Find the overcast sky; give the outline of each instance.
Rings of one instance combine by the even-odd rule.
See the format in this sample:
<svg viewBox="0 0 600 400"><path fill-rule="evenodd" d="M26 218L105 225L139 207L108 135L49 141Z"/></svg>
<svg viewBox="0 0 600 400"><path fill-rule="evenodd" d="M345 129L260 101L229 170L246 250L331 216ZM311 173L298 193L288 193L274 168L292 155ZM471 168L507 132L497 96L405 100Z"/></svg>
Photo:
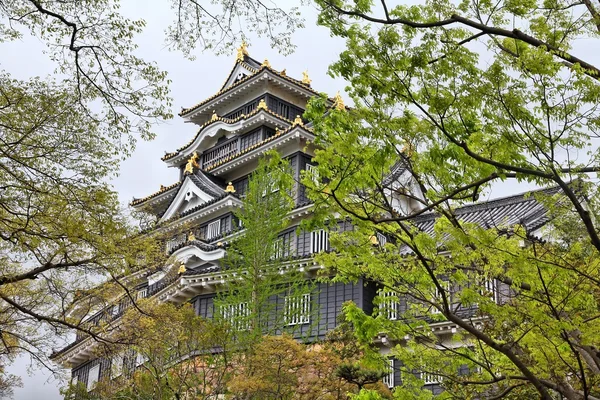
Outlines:
<svg viewBox="0 0 600 400"><path fill-rule="evenodd" d="M144 34L136 40L140 46L139 54L146 59L156 61L161 69L168 71L172 83L171 94L174 100L173 114L177 114L182 107L188 107L210 96L219 90L235 61L235 55L216 56L210 53L199 53L195 61L186 60L180 53L168 51L164 45L164 30L171 21L173 13L167 1L128 0L123 2L123 11L128 17L145 19L147 24ZM189 141L198 130L194 125L186 124L178 117L172 120L155 127L156 139L151 142L140 142L133 156L122 164L120 176L113 182L123 204L129 203L133 197L143 197L158 190L161 184L168 185L178 180L177 170L167 167L160 159L164 153L172 151ZM268 40L253 39L249 51L250 56L260 61L268 58L275 70L286 69L289 76L301 79L303 70L308 70L314 89L332 94L339 90L343 92L345 84L326 75L327 66L332 62L343 48L343 42L329 37L328 31L316 26L314 9L304 8L307 28L297 33L294 38L297 48L295 53L285 57L270 48ZM29 39L18 42L0 43L0 67L18 78L27 78L33 76L43 76L53 70L53 64L42 54L43 45L35 40ZM20 358L8 371L22 377L24 386L15 392L14 400L32 400L39 399L50 400L61 399L57 388L62 384L43 371L34 367L27 373L29 362L28 358Z"/></svg>
<svg viewBox="0 0 600 400"><path fill-rule="evenodd" d="M164 46L163 34L173 15L167 1L127 0L123 10L129 17L146 19L147 25L143 35L136 39L140 46L139 52L144 58L156 61L161 69L168 71L172 83L171 92L174 102L174 115L183 107L193 105L215 93L219 89L233 65L235 55L215 57L212 53L199 54L195 61L186 60L178 52L169 52ZM158 190L161 184L168 185L179 179L177 171L166 166L160 159L163 154L174 150L190 140L197 131L195 126L184 123L179 117L155 127L157 138L151 142L140 142L134 155L122 164L120 175L113 183L124 205L134 197L142 197ZM315 10L305 7L306 28L296 34L293 41L298 45L295 53L284 58L269 47L267 40L254 39L249 50L250 55L258 60L269 59L273 68L280 70L285 68L289 76L301 78L301 72L308 69L314 89L332 94L339 90L343 92L345 82L335 80L326 75L327 68L343 48L343 42L337 39L330 38L328 31L315 25ZM54 68L42 53L43 47L38 41L29 39L21 42L0 43L0 67L18 78L27 78L31 76L43 76ZM57 388L62 384L45 372L34 368L27 374L29 362L27 358L21 358L8 370L22 377L24 387L16 391L14 400L42 399L47 400L61 399ZM515 193L527 189L511 184L497 186L488 198ZM575 45L575 53L586 55L595 54L591 60L600 59L600 52L585 51L589 43L581 41Z"/></svg>

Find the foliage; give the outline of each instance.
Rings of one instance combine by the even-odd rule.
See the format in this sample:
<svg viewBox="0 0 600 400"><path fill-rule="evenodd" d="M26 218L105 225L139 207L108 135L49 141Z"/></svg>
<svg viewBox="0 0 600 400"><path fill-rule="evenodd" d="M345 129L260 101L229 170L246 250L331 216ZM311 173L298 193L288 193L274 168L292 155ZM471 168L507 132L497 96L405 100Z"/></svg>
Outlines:
<svg viewBox="0 0 600 400"><path fill-rule="evenodd" d="M245 346L250 349L254 340L260 340L261 336L283 330L291 332L298 329L299 325L288 325L285 309L276 309L276 301L285 302L285 298L293 299L311 292L312 284L303 278L303 273L293 260L288 257L292 254L289 242L283 241L278 235L290 225L289 215L294 206L293 193L293 179L289 171L288 161L281 159L277 153L272 153L269 159L262 159L250 178L242 207L234 212L242 229L239 236L232 240L227 252L225 263L229 279L215 301L216 306L220 311L219 316L226 320L237 333L238 340L250 340ZM294 309L297 314L305 310Z"/></svg>
<svg viewBox="0 0 600 400"><path fill-rule="evenodd" d="M388 6L386 2L317 0L321 10L319 22L347 41L347 48L330 68L331 75L347 80L355 108L327 110L324 98L314 100L306 115L315 125L320 183L303 180L312 190L318 222L332 215L351 218L356 230L331 235L332 245L340 252L318 257L341 281L366 276L407 304L400 322L388 321L386 299L379 298L379 311L371 317L352 307L346 308L365 346L378 332L387 332L391 342L402 343L393 350L403 364L403 386L398 393L423 393L421 380L413 376L413 370L438 376L446 392L439 397L540 398L599 399L600 363L597 352L600 294L598 216L598 186L595 178L600 154L592 143L598 132L600 91L598 68L570 53L578 40L585 38L592 43L598 38L598 13L591 2L461 2L433 1L411 6ZM494 183L503 181L553 187L532 196L546 207L549 222L543 231L504 220L482 225L462 221L456 207L473 202ZM460 329L445 336L434 335L428 323L445 322ZM426 233L416 227L429 211L437 212L437 223ZM485 283L491 281L504 290L498 305ZM386 236L388 243L373 247L371 238L377 232ZM474 310L473 318L464 319L466 309Z"/></svg>
<svg viewBox="0 0 600 400"><path fill-rule="evenodd" d="M252 0L230 1L214 1L209 4L192 0L171 0L172 7L175 11L175 20L166 32L167 38L167 44L189 57L194 49L198 47L203 50L212 50L218 53L229 52L242 40L248 41L250 32L260 37L265 37L269 40L271 48L277 49L280 53L287 54L291 53L295 47L291 40L291 34L300 28L304 28L304 22L299 7L295 6L289 7L289 2L266 2ZM300 5L307 0L299 0ZM285 4L286 8L279 5Z"/></svg>
<svg viewBox="0 0 600 400"><path fill-rule="evenodd" d="M134 151L136 139L153 139L153 124L172 117L168 75L154 64L136 56L136 39L145 27L145 21L128 19L121 14L119 0L0 0L0 43L18 41L29 36L39 41L55 70L49 76L18 79L0 70L0 290L3 340L0 346L0 385L9 391L15 377L6 375L4 367L18 352L27 351L37 361L51 369L47 356L57 344L56 338L72 330L80 330L100 340L107 340L102 331L106 326L93 329L81 323L83 318L124 295L134 302L124 278L133 270L159 265L161 253L156 240L136 236L137 230L130 226L113 190L105 183L117 174L119 162ZM177 10L177 19L168 35L169 45L189 53L201 37L204 49L230 50L242 31L223 22L222 16L253 25L243 32L255 31L270 37L274 46L282 50L291 49L287 36L303 23L296 9L285 10L255 2L215 2L208 8L195 1L181 1ZM30 60L35 58L28 48L12 57L26 56ZM286 27L281 34L274 29L277 22ZM74 313L73 300L79 300L78 311ZM110 282L97 288L99 282Z"/></svg>

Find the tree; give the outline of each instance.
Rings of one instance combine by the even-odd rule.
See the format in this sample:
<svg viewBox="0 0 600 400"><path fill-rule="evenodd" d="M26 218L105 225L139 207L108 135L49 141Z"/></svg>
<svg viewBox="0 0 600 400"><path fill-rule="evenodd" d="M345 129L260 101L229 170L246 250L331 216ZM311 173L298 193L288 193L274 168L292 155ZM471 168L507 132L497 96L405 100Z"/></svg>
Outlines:
<svg viewBox="0 0 600 400"><path fill-rule="evenodd" d="M180 307L167 303L159 303L151 298L137 303L143 312L132 307L124 316L119 330L113 333L113 339L128 345L108 344L102 347L98 354L111 360L111 374L96 385L94 392L89 392L83 383L69 388L65 392L66 398L83 399L91 398L114 399L181 399L191 395L199 399L211 399L221 392L231 373L229 357L232 344L231 336L225 326L214 321L197 316L191 304L185 304Z"/></svg>
<svg viewBox="0 0 600 400"><path fill-rule="evenodd" d="M288 320L294 318L308 318L315 312L310 309L310 295L312 286L290 256L292 255L291 240L280 237L280 233L290 226L289 215L294 206L293 189L293 179L289 171L288 162L274 152L268 158L260 160L257 168L250 177L247 191L244 196L243 206L234 212L241 228L239 236L232 240L225 259L226 270L230 278L216 300L216 306L220 311L218 316L227 321L238 334L240 340L249 340L245 347L251 350L253 341L258 340L264 335L282 331L291 331L301 325L290 324ZM285 303L283 309L277 310L277 301ZM302 295L309 295L304 301Z"/></svg>
<svg viewBox="0 0 600 400"><path fill-rule="evenodd" d="M6 72L0 71L0 312L2 323L0 354L0 385L10 390L15 378L5 375L4 367L18 352L27 352L45 367L52 369L47 359L59 336L78 330L102 340L108 340L101 330L81 323L87 312L101 305L108 305L119 295L128 296L135 306L135 302L121 278L138 269L159 264L160 250L157 239L139 236L118 202L116 194L106 183L118 172L119 162L133 152L137 139L151 139L153 124L172 117L167 72L135 55L136 37L144 29L145 21L127 19L119 12L119 0L52 1L30 0L0 0L0 42L14 41L30 35L45 45L46 54L56 67L54 74L42 78L16 79ZM220 11L193 1L174 2L177 18L168 36L168 42L188 55L201 38L204 49L230 50L241 31L268 35L276 47L289 49L285 37L303 22L296 11L264 6L261 2L223 2ZM223 15L230 21L251 21L248 29L224 22ZM277 21L285 27L280 40L280 32L274 25ZM101 281L110 282L95 289Z"/></svg>
<svg viewBox="0 0 600 400"><path fill-rule="evenodd" d="M594 176L598 169L599 152L592 142L598 133L600 88L597 67L572 53L577 41L584 38L593 44L599 33L597 6L592 2L432 2L411 6L390 6L384 2L353 2L337 0L316 0L322 10L318 21L347 42L347 48L330 68L331 75L347 80L355 108L327 110L323 99L315 100L307 114L317 134L320 184L312 184L317 214L321 220L335 214L353 219L355 231L331 236L338 253L318 257L344 280L362 275L379 283L384 290L410 302L401 322L391 322L384 318L386 302L380 298L380 317L362 315L358 309L346 307L364 344L384 330L392 340L407 341L393 350L404 363L405 379L399 393L417 393L424 382L412 376L413 369L438 376L447 392L443 396L501 398L540 398L599 399L600 359L597 354L600 291L598 221L598 186ZM494 183L506 181L553 187L534 196L545 207L548 220L542 240L519 224L498 223L490 227L462 221L455 208L475 200ZM449 346L431 331L423 315L434 321L447 320L461 328L451 339L462 346ZM510 288L502 304L496 304L485 282L500 282ZM436 225L428 233L418 229L418 217L430 211L437 213ZM411 179L398 187L385 177L405 166ZM478 304L480 323L462 317L458 308ZM387 237L387 244L373 247L371 238L377 231ZM392 196L411 205L402 211L389 201ZM470 373L457 374L466 365Z"/></svg>

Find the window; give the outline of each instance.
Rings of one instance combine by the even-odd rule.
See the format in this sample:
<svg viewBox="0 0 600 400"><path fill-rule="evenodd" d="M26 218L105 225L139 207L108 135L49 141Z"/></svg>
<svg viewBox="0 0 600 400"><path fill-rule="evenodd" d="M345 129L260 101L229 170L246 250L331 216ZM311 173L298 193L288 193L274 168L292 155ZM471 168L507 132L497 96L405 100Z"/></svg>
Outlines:
<svg viewBox="0 0 600 400"><path fill-rule="evenodd" d="M286 325L295 325L308 324L310 321L310 312L311 294L304 294L300 295L285 296L285 313L284 317Z"/></svg>
<svg viewBox="0 0 600 400"><path fill-rule="evenodd" d="M387 242L387 237L383 234L379 232L376 232L376 236L377 240L379 246L384 247Z"/></svg>
<svg viewBox="0 0 600 400"><path fill-rule="evenodd" d="M311 178L316 185L319 181L319 177L318 168L316 165L309 164L307 163L305 167L306 172L307 176Z"/></svg>
<svg viewBox="0 0 600 400"><path fill-rule="evenodd" d="M393 291L381 291L380 294L381 301L380 306L380 314L386 316L390 320L398 320L398 311L399 301L397 293Z"/></svg>
<svg viewBox="0 0 600 400"><path fill-rule="evenodd" d="M250 310L247 302L242 302L240 303L223 305L220 307L221 311L221 315L224 320L235 330L249 330L249 322L248 318L250 314Z"/></svg>
<svg viewBox="0 0 600 400"><path fill-rule="evenodd" d="M425 385L433 384L437 384L440 383L440 378L438 375L431 373L422 372L420 377L424 382Z"/></svg>
<svg viewBox="0 0 600 400"><path fill-rule="evenodd" d="M147 358L142 354L138 352L137 354L136 352L136 358L135 363L136 367L137 367L143 364L147 361Z"/></svg>
<svg viewBox="0 0 600 400"><path fill-rule="evenodd" d="M280 235L275 242L275 257L280 258L289 257L292 253L292 242L295 237L295 231L290 231Z"/></svg>
<svg viewBox="0 0 600 400"><path fill-rule="evenodd" d="M395 386L394 375L394 362L393 358L389 358L391 359L388 359L389 367L389 373L385 376L383 378L383 382L388 388L392 388Z"/></svg>
<svg viewBox="0 0 600 400"><path fill-rule="evenodd" d="M329 242L328 238L329 234L326 230L321 229L316 231L311 232L311 253L317 253L329 250Z"/></svg>
<svg viewBox="0 0 600 400"><path fill-rule="evenodd" d="M114 356L111 362L112 377L115 378L121 376L123 371L124 357L122 354L119 354Z"/></svg>
<svg viewBox="0 0 600 400"><path fill-rule="evenodd" d="M489 279L480 283L480 288L479 293L483 296L490 297L488 298L494 302L494 303L498 303L498 293L495 279Z"/></svg>
<svg viewBox="0 0 600 400"><path fill-rule="evenodd" d="M211 222L207 225L206 238L208 240L209 240L216 237L220 235L220 231L221 225L220 220L219 220Z"/></svg>
<svg viewBox="0 0 600 400"><path fill-rule="evenodd" d="M88 373L87 386L87 390L89 391L93 390L97 383L99 379L100 368L100 364L97 364L91 368L90 369Z"/></svg>
<svg viewBox="0 0 600 400"><path fill-rule="evenodd" d="M438 281L443 288L447 297L448 302L451 303L451 297L450 282L439 279ZM435 286L435 290L434 297L431 301L437 304L443 305L442 295L439 290L437 286ZM441 314L440 310L432 305L431 308L431 314Z"/></svg>
<svg viewBox="0 0 600 400"><path fill-rule="evenodd" d="M147 287L140 289L137 292L136 299L140 299L148 297L147 296Z"/></svg>

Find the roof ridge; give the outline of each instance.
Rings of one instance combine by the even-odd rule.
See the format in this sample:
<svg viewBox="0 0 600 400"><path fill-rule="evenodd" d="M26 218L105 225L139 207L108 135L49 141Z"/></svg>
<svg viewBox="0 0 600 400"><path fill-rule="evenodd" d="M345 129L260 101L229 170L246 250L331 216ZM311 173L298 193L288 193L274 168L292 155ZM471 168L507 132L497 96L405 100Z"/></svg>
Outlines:
<svg viewBox="0 0 600 400"><path fill-rule="evenodd" d="M161 185L161 187L158 191L139 199L134 198L130 203L131 206L137 205L142 203L168 191L176 187L182 183L182 181L178 181L170 185L166 186Z"/></svg>
<svg viewBox="0 0 600 400"><path fill-rule="evenodd" d="M320 94L309 85L299 80L290 77L286 74L282 74L281 71L276 70L271 67L261 64L261 66L252 74L246 76L233 84L221 89L216 93L202 101L192 106L186 108L182 108L178 115L182 116L191 112L212 100L238 86L254 77L258 76L261 71L268 71L286 80L312 92L316 95Z"/></svg>

